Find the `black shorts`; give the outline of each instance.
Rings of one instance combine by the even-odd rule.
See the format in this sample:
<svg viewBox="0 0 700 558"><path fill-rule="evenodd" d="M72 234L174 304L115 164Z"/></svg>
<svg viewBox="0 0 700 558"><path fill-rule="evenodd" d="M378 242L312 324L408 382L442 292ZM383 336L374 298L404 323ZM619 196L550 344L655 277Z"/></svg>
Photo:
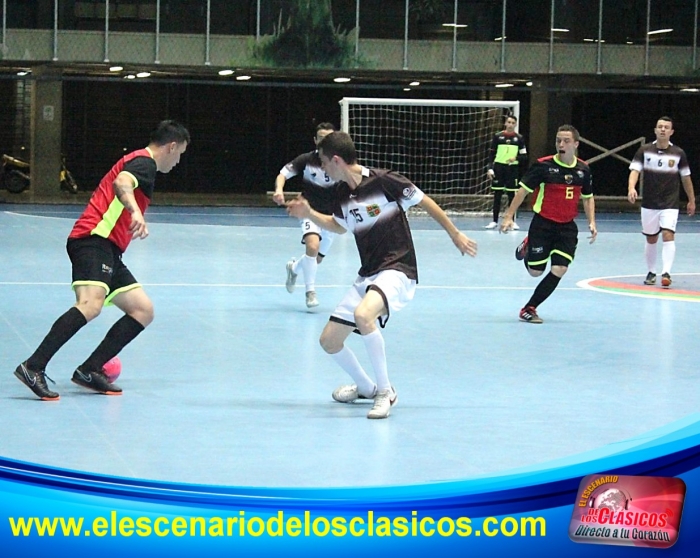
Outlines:
<svg viewBox="0 0 700 558"><path fill-rule="evenodd" d="M491 186L492 190L499 191L517 191L519 188L518 184L519 174L518 165L509 165L495 164L493 169L495 174Z"/></svg>
<svg viewBox="0 0 700 558"><path fill-rule="evenodd" d="M568 267L574 258L578 240L578 227L574 221L566 223L558 223L542 217L538 214L534 214L528 233L528 250L527 259L529 267L536 270L545 270L548 260L552 260L550 264Z"/></svg>
<svg viewBox="0 0 700 558"><path fill-rule="evenodd" d="M112 298L118 294L140 286L129 270L122 262L122 253L114 243L100 236L94 235L88 237L73 239L68 239L66 248L72 264L72 287L89 285L100 286L106 290L106 297L105 304L109 304Z"/></svg>

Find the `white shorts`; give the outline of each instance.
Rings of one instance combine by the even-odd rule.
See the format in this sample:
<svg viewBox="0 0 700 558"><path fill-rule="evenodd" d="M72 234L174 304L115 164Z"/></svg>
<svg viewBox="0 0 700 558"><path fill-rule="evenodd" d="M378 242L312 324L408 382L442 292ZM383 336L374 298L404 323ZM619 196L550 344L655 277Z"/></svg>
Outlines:
<svg viewBox="0 0 700 558"><path fill-rule="evenodd" d="M379 323L381 327L385 326L392 312L398 312L414 297L416 288L416 281L410 279L402 272L395 270L386 270L367 278L359 276L332 313L331 320L336 322L355 327L354 312L364 297L370 287L379 291L384 300L388 312L379 318Z"/></svg>
<svg viewBox="0 0 700 558"><path fill-rule="evenodd" d="M327 255L328 251L333 243L333 242L337 234L321 228L308 219L301 220L302 234L302 244L305 244L305 237L309 234L317 234L321 239L319 247L319 255L323 256Z"/></svg>
<svg viewBox="0 0 700 558"><path fill-rule="evenodd" d="M642 233L647 236L656 236L662 229L667 230L675 233L679 213L679 209L655 209L641 208Z"/></svg>

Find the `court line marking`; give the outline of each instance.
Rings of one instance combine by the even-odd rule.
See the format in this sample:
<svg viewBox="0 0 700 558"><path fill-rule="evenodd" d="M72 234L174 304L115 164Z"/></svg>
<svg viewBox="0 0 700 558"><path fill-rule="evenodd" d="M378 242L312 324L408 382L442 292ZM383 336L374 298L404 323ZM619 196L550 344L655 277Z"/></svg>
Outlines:
<svg viewBox="0 0 700 558"><path fill-rule="evenodd" d="M667 300L696 303L700 302L700 291L696 291L698 296L694 298L687 290L675 291L672 289L664 289L660 287L649 286L649 290L634 289L635 285L630 285L630 290L625 290L625 286L621 285L620 289L604 288L589 284L594 281L612 281L629 278L638 278L642 282L644 275L634 275L619 275L590 278L576 282L576 285L581 288L606 294L642 298L650 298L660 300ZM685 276L699 276L699 273L674 273L672 277ZM658 294L654 291L658 289Z"/></svg>

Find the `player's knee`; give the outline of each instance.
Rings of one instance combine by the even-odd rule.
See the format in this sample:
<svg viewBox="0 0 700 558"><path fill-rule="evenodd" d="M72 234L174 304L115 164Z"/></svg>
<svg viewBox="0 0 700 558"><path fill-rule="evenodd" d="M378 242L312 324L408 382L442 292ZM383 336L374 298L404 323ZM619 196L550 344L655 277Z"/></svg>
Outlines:
<svg viewBox="0 0 700 558"><path fill-rule="evenodd" d="M144 328L151 324L154 319L154 305L149 299L144 300L139 305L128 312L130 316L140 323Z"/></svg>
<svg viewBox="0 0 700 558"><path fill-rule="evenodd" d="M319 342L324 351L329 354L334 354L338 352L342 349L342 342L340 342L331 335L324 331L319 338Z"/></svg>
<svg viewBox="0 0 700 558"><path fill-rule="evenodd" d="M551 267L551 271L554 275L560 278L562 278L564 275L568 270L568 266L556 265Z"/></svg>
<svg viewBox="0 0 700 558"><path fill-rule="evenodd" d="M88 322L96 318L100 314L104 304L104 298L99 299L82 299L77 302L76 306L78 309L84 316Z"/></svg>

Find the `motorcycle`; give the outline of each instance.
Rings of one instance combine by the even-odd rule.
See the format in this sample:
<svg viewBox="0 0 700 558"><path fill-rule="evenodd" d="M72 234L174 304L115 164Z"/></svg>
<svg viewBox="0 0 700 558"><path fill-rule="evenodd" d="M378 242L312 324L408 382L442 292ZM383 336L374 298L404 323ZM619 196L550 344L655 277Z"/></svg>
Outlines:
<svg viewBox="0 0 700 558"><path fill-rule="evenodd" d="M30 164L21 159L4 154L2 156L2 168L0 171L0 188L3 188L12 193L20 193L30 186ZM78 185L70 172L67 168L65 162L65 157L62 157L61 166L59 177L60 189L69 193L74 194L78 192Z"/></svg>

